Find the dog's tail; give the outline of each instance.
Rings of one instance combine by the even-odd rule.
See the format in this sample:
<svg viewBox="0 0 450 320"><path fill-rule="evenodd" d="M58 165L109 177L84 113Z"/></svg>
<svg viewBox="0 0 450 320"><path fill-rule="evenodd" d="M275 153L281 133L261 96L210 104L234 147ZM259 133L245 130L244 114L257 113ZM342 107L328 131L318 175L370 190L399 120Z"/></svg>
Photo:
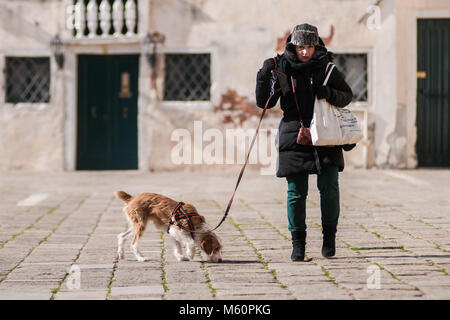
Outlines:
<svg viewBox="0 0 450 320"><path fill-rule="evenodd" d="M117 197L127 203L131 200L132 196L129 194L123 191L116 191L115 194Z"/></svg>

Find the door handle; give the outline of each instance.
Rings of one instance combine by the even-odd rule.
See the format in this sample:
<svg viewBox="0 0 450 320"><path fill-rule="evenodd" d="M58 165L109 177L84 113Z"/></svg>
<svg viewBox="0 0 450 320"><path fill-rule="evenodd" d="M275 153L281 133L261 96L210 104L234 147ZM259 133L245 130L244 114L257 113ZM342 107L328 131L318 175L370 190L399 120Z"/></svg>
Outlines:
<svg viewBox="0 0 450 320"><path fill-rule="evenodd" d="M425 79L427 78L427 74L426 71L417 71L417 79Z"/></svg>
<svg viewBox="0 0 450 320"><path fill-rule="evenodd" d="M121 75L121 90L119 93L119 97L122 98L130 98L132 97L132 93L130 87L130 73L126 72L123 72Z"/></svg>
<svg viewBox="0 0 450 320"><path fill-rule="evenodd" d="M94 106L92 107L91 108L91 117L95 119L97 118L97 111L95 106Z"/></svg>
<svg viewBox="0 0 450 320"><path fill-rule="evenodd" d="M128 107L123 107L122 110L122 115L124 119L128 119Z"/></svg>

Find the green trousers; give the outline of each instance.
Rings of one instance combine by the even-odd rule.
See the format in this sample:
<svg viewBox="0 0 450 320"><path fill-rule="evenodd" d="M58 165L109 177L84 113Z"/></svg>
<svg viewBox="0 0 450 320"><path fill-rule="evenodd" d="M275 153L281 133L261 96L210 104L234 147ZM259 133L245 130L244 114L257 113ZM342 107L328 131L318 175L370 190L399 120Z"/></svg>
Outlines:
<svg viewBox="0 0 450 320"><path fill-rule="evenodd" d="M322 170L320 175L317 175L317 184L320 194L321 220L322 225L333 225L337 227L340 210L340 201L338 177L338 169L335 165ZM308 193L308 185L309 173L286 177L288 183L287 200L287 206L288 228L290 232L301 231L306 231L306 201Z"/></svg>

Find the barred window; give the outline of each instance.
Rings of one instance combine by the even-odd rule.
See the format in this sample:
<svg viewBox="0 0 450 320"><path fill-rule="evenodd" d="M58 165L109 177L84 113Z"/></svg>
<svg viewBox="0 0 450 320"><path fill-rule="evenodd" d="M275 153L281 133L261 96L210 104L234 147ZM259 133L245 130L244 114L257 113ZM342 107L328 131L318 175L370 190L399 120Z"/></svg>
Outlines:
<svg viewBox="0 0 450 320"><path fill-rule="evenodd" d="M335 54L334 62L337 68L342 72L345 77L346 81L351 88L353 92L353 101L368 102L368 82L367 59L367 54L363 53L361 54Z"/></svg>
<svg viewBox="0 0 450 320"><path fill-rule="evenodd" d="M6 86L6 102L11 103L30 102L34 103L41 102L49 102L50 96L49 92L50 84L50 58L19 57L6 57L6 66L5 70Z"/></svg>
<svg viewBox="0 0 450 320"><path fill-rule="evenodd" d="M210 54L165 54L165 77L164 100L169 101L206 101L210 100L211 74L210 70L211 64L211 59Z"/></svg>

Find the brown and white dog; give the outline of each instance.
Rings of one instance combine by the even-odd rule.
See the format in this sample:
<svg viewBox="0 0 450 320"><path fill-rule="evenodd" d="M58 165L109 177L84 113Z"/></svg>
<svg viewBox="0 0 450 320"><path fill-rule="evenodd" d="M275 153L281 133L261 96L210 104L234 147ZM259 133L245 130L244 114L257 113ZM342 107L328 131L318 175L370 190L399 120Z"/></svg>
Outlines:
<svg viewBox="0 0 450 320"><path fill-rule="evenodd" d="M131 247L138 261L146 261L147 259L138 251L138 240L142 235L149 221L153 222L156 228L167 233L172 211L177 207L178 202L160 194L150 193L142 193L134 196L130 195L123 191L116 191L116 196L124 201L126 205L123 210L131 227L126 232L118 234L118 254L120 259L124 259L124 252L123 245L127 238L133 234L133 238ZM169 229L169 233L175 241L174 255L178 261L187 260L193 260L195 252L195 245L198 245L207 256L208 261L213 262L222 262L221 252L222 248L220 239L212 232L208 231L208 227L203 216L199 215L189 217L195 231L204 231L206 232L191 233L175 225L171 225ZM187 214L198 213L195 207L189 203L182 206ZM189 230L190 228L186 220L178 220L176 224L180 224L185 228ZM186 251L187 257L182 254L182 245L186 246Z"/></svg>

